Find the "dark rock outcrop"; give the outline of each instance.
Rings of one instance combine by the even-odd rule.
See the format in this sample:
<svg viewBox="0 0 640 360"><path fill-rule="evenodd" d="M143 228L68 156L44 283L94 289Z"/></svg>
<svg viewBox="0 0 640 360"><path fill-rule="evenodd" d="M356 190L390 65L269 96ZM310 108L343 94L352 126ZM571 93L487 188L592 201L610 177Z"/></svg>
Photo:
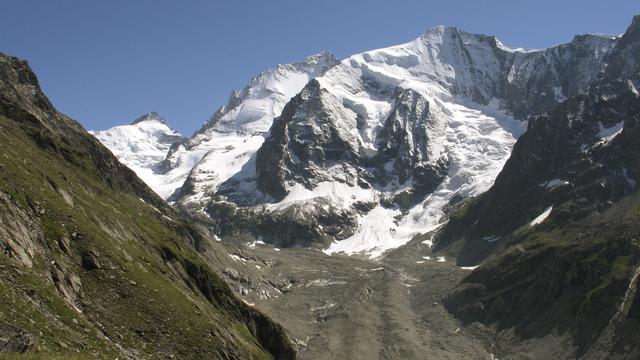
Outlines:
<svg viewBox="0 0 640 360"><path fill-rule="evenodd" d="M509 160L490 191L458 208L438 237L435 250L457 253L459 265L483 264L446 297L447 308L466 323L477 321L496 325L499 330L513 329L518 339L533 339L556 335L568 336L575 348L575 355L584 359L609 358L634 358L639 356L637 331L639 322L634 307L640 258L639 200L636 181L640 178L640 126L640 98L636 86L640 80L637 61L640 55L640 35L637 18L622 37L616 39L602 61L604 66L585 83L568 100L544 113L532 117L527 131L518 141ZM540 225L531 221L546 209L552 209Z"/></svg>

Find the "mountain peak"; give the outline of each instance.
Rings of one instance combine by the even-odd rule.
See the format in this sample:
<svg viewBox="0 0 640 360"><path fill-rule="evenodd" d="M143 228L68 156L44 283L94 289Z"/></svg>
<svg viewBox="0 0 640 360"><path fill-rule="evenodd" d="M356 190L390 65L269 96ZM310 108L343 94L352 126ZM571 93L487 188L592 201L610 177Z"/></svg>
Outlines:
<svg viewBox="0 0 640 360"><path fill-rule="evenodd" d="M148 113L141 116L132 122L131 125L135 125L144 122L152 121L156 121L162 123L162 124L166 124L166 123L165 119L160 116L157 112L153 111Z"/></svg>
<svg viewBox="0 0 640 360"><path fill-rule="evenodd" d="M447 46L452 46L457 47L462 46L466 46L468 42L483 43L492 46L503 46L499 40L494 36L467 32L457 27L449 26L439 25L426 31L417 39L426 45L434 45L441 44ZM514 49L504 48L508 50L514 51Z"/></svg>
<svg viewBox="0 0 640 360"><path fill-rule="evenodd" d="M316 54L308 56L300 62L293 63L292 66L298 70L311 73L315 76L325 72L328 69L339 63L339 61L333 53L328 51L324 50Z"/></svg>
<svg viewBox="0 0 640 360"><path fill-rule="evenodd" d="M422 37L429 37L435 35L441 35L449 33L458 33L463 31L460 28L452 26L439 25L432 28L428 29L423 33Z"/></svg>
<svg viewBox="0 0 640 360"><path fill-rule="evenodd" d="M301 62L311 64L316 64L322 62L332 62L337 61L337 59L335 55L331 52L329 51L323 50L318 53L308 56Z"/></svg>
<svg viewBox="0 0 640 360"><path fill-rule="evenodd" d="M300 61L287 64L279 64L272 68L266 69L252 79L250 83L241 91L233 90L230 95L226 105L220 107L210 118L194 135L200 135L212 129L216 129L223 132L238 131L253 133L266 133L275 117L279 115L284 105L304 87L310 79L323 75L327 70L340 63L334 54L328 51L321 52L308 56Z"/></svg>

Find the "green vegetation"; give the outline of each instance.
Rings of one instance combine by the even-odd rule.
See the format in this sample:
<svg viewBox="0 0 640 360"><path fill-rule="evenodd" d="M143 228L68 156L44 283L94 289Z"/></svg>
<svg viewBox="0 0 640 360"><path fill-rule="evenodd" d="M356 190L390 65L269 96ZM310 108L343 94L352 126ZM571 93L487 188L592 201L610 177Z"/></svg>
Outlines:
<svg viewBox="0 0 640 360"><path fill-rule="evenodd" d="M71 140L53 135L28 123L20 123L0 116L0 192L8 195L15 207L34 215L43 236L36 244L32 268L22 267L5 255L0 255L0 323L23 332L30 343L28 355L4 355L0 358L32 359L47 358L113 358L124 355L136 357L160 357L173 355L182 358L220 357L261 359L271 358L258 336L267 337L254 322L267 318L235 299L226 285L210 271L205 279L194 279L185 269L187 264L206 270L207 266L199 255L184 240L189 228L170 211L155 209L153 197L142 198L112 182L106 184L102 172ZM272 337L286 353L289 344L281 329L274 325ZM82 284L76 293L69 279L76 275ZM207 286L215 291L215 296L203 295L201 289ZM59 286L69 288L71 298L66 298ZM56 265L62 275L54 275ZM67 240L68 248L62 245Z"/></svg>

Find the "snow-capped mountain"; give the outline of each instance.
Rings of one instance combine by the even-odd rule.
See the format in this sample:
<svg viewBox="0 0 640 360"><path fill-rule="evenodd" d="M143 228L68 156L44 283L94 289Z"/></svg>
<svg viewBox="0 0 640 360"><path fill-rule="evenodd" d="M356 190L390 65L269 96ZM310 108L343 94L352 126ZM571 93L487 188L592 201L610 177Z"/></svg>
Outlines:
<svg viewBox="0 0 640 360"><path fill-rule="evenodd" d="M417 234L433 230L446 221L446 212L460 200L481 194L491 186L510 154L515 141L526 129L529 119L584 91L586 86L602 68L603 60L613 47L616 38L596 35L576 36L572 42L547 49L528 51L508 48L494 37L467 33L456 28L437 27L406 44L356 54L340 62L328 53L312 56L299 63L279 66L261 73L241 92L234 90L226 106L220 108L204 126L190 138L173 144L156 175L185 181L170 198L184 208L209 213L219 235L248 232L280 245L321 245L328 252L362 253L375 256L405 243Z"/></svg>
<svg viewBox="0 0 640 360"><path fill-rule="evenodd" d="M89 131L100 141L124 164L130 168L157 193L164 198L168 197L180 184L175 184L175 180L158 174L158 166L165 158L167 153L173 144L184 139L182 135L169 127L163 118L155 112L151 112L140 117L128 125L118 126L102 131Z"/></svg>
<svg viewBox="0 0 640 360"><path fill-rule="evenodd" d="M493 37L470 34L455 28L436 27L410 43L353 55L306 85L304 89L286 105L280 117L276 118L264 143L242 170L220 186L213 199L204 197L205 210L224 226L223 232L236 231L244 227L270 241L285 245L317 243L328 245L327 252L363 253L375 256L405 243L417 234L433 230L446 220L446 210L462 199L480 194L489 188L505 163L517 138L526 130L528 116L548 110L584 88L578 84L587 82L613 44L612 38L587 35L575 38L571 43L544 50L528 51L509 49ZM229 229L234 222L239 229Z"/></svg>
<svg viewBox="0 0 640 360"><path fill-rule="evenodd" d="M257 150L261 145L274 118L278 116L287 102L300 91L311 78L322 74L338 62L332 54L326 52L311 56L298 63L280 65L264 71L257 76L241 91L233 90L226 106L222 106L203 127L190 138L174 144L164 160L161 175L181 180L175 183L174 190L179 190L171 200L182 199L189 197L201 198L214 193L218 185L238 172Z"/></svg>
<svg viewBox="0 0 640 360"><path fill-rule="evenodd" d="M303 61L291 64L280 64L273 68L265 70L256 77L241 91L233 90L226 106L220 107L212 117L196 135L200 135L208 131L213 130L220 132L265 133L269 130L274 118L280 115L286 103L304 87L310 79L323 75L329 69L339 63L334 55L328 52L321 53L307 57ZM194 140L189 143L198 143L204 136L194 136Z"/></svg>
<svg viewBox="0 0 640 360"><path fill-rule="evenodd" d="M242 91L232 90L227 105L219 108L207 123L189 138L184 138L169 129L155 113L134 121L132 125L115 127L110 130L91 132L103 143L125 164L131 168L165 200L174 200L191 196L199 197L215 192L218 185L239 171L243 165L259 148L274 118L278 116L286 103L302 89L311 78L321 75L327 70L338 63L333 54L324 51L293 64L280 64L259 74ZM138 126L145 120L151 121L152 127ZM158 138L163 133L180 137L161 137L170 141L164 141ZM144 153L137 148L147 149ZM153 122L155 116L159 121Z"/></svg>

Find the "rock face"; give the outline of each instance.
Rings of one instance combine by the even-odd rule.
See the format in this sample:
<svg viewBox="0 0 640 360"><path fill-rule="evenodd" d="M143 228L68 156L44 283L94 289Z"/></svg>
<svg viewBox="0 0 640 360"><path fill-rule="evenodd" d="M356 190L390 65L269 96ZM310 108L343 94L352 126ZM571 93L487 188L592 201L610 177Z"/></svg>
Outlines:
<svg viewBox="0 0 640 360"><path fill-rule="evenodd" d="M0 229L0 243L4 249L4 253L22 265L29 268L33 266L33 260L36 255L38 249L44 241L44 237L43 232L38 223L34 221L35 215L31 209L22 209L14 205L10 198L6 194L0 193L0 208L3 210L0 214L0 222L2 226Z"/></svg>
<svg viewBox="0 0 640 360"><path fill-rule="evenodd" d="M207 246L213 241L195 227L188 224L129 169L76 122L56 111L41 91L36 78L25 61L0 54L0 249L0 352L17 353L32 352L31 357L74 357L80 355L95 358L213 358L236 359L259 358L294 359L295 351L281 327L259 312L237 299L226 284L214 273L203 252L215 256L220 251ZM142 126L151 121L154 127L162 125L157 119L144 119L131 126Z"/></svg>
<svg viewBox="0 0 640 360"><path fill-rule="evenodd" d="M637 88L640 83L640 68L637 61L640 55L640 18L636 16L626 33L617 39L603 57L599 70L576 92L561 104L530 119L528 131L515 144L511 157L489 191L457 210L438 238L435 249L458 254L459 265L474 265L482 262L483 266L468 276L448 298L447 307L466 322L478 321L514 331L520 340L547 337L554 331L568 337L574 350L553 349L565 355L588 359L607 358L635 358L640 356L638 332L639 319L634 307L638 300L637 281L640 258L638 218L640 206L636 183L640 176L640 147L639 143L640 97Z"/></svg>
<svg viewBox="0 0 640 360"><path fill-rule="evenodd" d="M584 217L592 211L601 211L636 189L636 179L640 176L637 159L638 147L633 140L637 135L637 119L640 108L636 86L640 80L638 66L633 59L640 53L638 46L640 36L635 29L636 19L628 31L618 39L602 63L598 76L585 86L584 90L547 112L535 116L529 123L529 128L516 144L511 157L498 177L493 187L477 201L473 202L462 219L457 217L445 230L441 247L448 243L446 239L458 238L461 230L470 237L482 237L501 236L527 224L544 209L553 206L552 217L559 213L564 221ZM476 251L469 251L477 260L483 256ZM566 209L559 208L562 203L569 203Z"/></svg>

